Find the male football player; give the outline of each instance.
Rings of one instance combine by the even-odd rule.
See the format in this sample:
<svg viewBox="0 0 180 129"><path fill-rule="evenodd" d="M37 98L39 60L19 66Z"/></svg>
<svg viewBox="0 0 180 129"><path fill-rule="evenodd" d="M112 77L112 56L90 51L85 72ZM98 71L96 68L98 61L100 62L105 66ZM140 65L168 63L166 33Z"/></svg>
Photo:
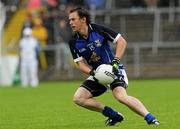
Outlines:
<svg viewBox="0 0 180 129"><path fill-rule="evenodd" d="M106 122L106 125L114 125L119 122L121 122L124 118L122 114L114 110L114 109L99 102L94 98L104 93L107 89L106 87L99 83L97 79L94 78L94 72L97 67L102 64L111 64L113 67L113 71L117 78L110 84L110 88L112 91L112 93L116 100L130 108L130 109L144 118L148 124L159 125L159 122L155 118L145 107L138 99L127 94L126 89L128 86L128 79L125 71L123 66L120 62L126 47L126 42L120 33L115 32L109 28L99 25L90 23L90 16L88 11L82 8L75 8L70 11L69 15L69 19L70 25L74 33L73 37L69 42L70 49L74 60L77 64L78 69L89 76L81 85L77 90L75 94L73 99L76 104L90 110L102 113L105 117L109 117ZM115 55L110 47L109 42L116 44Z"/></svg>

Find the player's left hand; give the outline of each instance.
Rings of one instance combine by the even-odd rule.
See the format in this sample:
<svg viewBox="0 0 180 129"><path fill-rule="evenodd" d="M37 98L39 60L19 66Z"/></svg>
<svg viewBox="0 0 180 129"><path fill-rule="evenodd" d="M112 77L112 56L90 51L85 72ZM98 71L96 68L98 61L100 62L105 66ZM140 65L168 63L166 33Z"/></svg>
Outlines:
<svg viewBox="0 0 180 129"><path fill-rule="evenodd" d="M112 60L111 64L113 67L113 71L115 75L118 74L119 65L120 63L120 59L116 57Z"/></svg>
<svg viewBox="0 0 180 129"><path fill-rule="evenodd" d="M92 76L93 76L93 78L97 83L98 81L98 79L94 77L95 73L95 70L94 69L90 69L92 70L88 73Z"/></svg>

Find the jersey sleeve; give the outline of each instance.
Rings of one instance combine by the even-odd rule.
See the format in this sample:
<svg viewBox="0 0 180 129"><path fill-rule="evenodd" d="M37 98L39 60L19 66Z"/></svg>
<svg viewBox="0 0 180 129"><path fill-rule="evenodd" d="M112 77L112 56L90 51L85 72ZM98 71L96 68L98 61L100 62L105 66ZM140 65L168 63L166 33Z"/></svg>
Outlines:
<svg viewBox="0 0 180 129"><path fill-rule="evenodd" d="M69 42L69 46L72 56L74 60L74 62L78 62L82 60L83 58L76 48L75 47L75 40L70 40Z"/></svg>
<svg viewBox="0 0 180 129"><path fill-rule="evenodd" d="M104 26L99 25L95 25L97 29L98 30L99 30L102 35L103 33L103 35L107 40L112 42L115 43L116 43L119 38L120 36L121 38L121 34L116 32L109 28Z"/></svg>

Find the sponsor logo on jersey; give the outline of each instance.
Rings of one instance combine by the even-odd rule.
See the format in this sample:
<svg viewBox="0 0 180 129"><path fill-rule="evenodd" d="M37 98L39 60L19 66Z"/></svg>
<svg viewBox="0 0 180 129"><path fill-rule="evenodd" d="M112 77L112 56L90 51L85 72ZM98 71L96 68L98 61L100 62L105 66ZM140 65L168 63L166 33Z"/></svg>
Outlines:
<svg viewBox="0 0 180 129"><path fill-rule="evenodd" d="M98 62L100 60L100 56L99 56L94 52L93 52L89 61L89 63L94 62Z"/></svg>
<svg viewBox="0 0 180 129"><path fill-rule="evenodd" d="M102 46L102 45L99 39L95 40L95 44L97 48L98 47Z"/></svg>

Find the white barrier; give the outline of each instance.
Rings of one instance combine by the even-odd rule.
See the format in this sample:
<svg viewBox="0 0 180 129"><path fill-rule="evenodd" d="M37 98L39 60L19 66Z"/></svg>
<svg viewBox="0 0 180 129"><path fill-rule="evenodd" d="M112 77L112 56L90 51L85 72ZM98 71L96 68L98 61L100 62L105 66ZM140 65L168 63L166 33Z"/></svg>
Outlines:
<svg viewBox="0 0 180 129"><path fill-rule="evenodd" d="M1 62L2 60L0 67L0 86L11 86L13 83L14 78L17 70L18 66L19 59L18 56L14 56L10 55L8 57L8 55L6 56L2 56L1 58Z"/></svg>

